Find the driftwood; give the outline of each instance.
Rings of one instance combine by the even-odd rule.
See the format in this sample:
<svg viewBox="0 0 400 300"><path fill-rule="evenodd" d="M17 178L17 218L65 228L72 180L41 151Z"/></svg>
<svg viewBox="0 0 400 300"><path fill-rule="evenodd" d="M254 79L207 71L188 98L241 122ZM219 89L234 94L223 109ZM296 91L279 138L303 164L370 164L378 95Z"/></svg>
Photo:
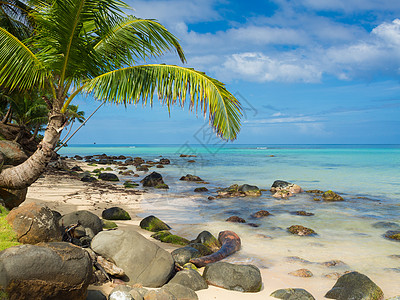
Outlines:
<svg viewBox="0 0 400 300"><path fill-rule="evenodd" d="M218 239L222 246L218 251L210 255L198 258L192 259L189 261L198 267L202 267L208 264L216 262L221 260L225 258L239 250L240 250L241 246L241 241L238 235L231 231L223 231L219 233Z"/></svg>

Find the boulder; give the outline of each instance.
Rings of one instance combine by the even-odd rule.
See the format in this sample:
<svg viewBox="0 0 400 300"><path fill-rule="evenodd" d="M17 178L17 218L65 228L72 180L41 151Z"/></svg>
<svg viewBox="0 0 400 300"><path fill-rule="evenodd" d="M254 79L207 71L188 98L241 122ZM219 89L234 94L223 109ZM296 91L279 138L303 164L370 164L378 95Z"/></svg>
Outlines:
<svg viewBox="0 0 400 300"><path fill-rule="evenodd" d="M302 188L296 184L295 184L281 180L275 180L271 187L271 192L280 192L282 191L287 192L293 194L299 193L303 192Z"/></svg>
<svg viewBox="0 0 400 300"><path fill-rule="evenodd" d="M21 146L17 143L12 141L4 140L0 140L0 151L3 155L3 164L6 165L11 165L15 166L20 164L25 161L28 157L23 150Z"/></svg>
<svg viewBox="0 0 400 300"><path fill-rule="evenodd" d="M56 300L78 300L85 299L87 288L91 280L92 268L91 259L86 251L69 243L58 242L56 243L44 243L36 245L24 245L12 247L0 252L0 288L4 289L8 294L10 300L20 300L29 299L46 300L51 299Z"/></svg>
<svg viewBox="0 0 400 300"><path fill-rule="evenodd" d="M150 231L155 232L159 231L168 230L172 228L156 217L152 215L141 220L140 225L141 228Z"/></svg>
<svg viewBox="0 0 400 300"><path fill-rule="evenodd" d="M261 210L257 212L252 215L252 217L257 218L261 218L272 215L267 211L265 210Z"/></svg>
<svg viewBox="0 0 400 300"><path fill-rule="evenodd" d="M64 215L59 221L59 225L63 227L65 227L79 223L81 225L85 228L90 228L93 232L95 236L98 232L102 231L102 227L103 227L101 219L96 215L90 212L85 210L81 210Z"/></svg>
<svg viewBox="0 0 400 300"><path fill-rule="evenodd" d="M80 180L83 182L94 182L98 180L94 177L89 175L84 175Z"/></svg>
<svg viewBox="0 0 400 300"><path fill-rule="evenodd" d="M303 289L295 288L289 288L287 289L280 289L275 291L270 295L273 297L285 300L315 300L315 299L310 293Z"/></svg>
<svg viewBox="0 0 400 300"><path fill-rule="evenodd" d="M179 236L171 234L169 231L165 230L166 231L159 231L151 235L153 238L158 240L162 242L185 246L188 244L189 244L189 240Z"/></svg>
<svg viewBox="0 0 400 300"><path fill-rule="evenodd" d="M10 210L18 206L25 201L28 188L17 190L13 190L2 188L0 188L0 197L4 203L5 207Z"/></svg>
<svg viewBox="0 0 400 300"><path fill-rule="evenodd" d="M294 234L301 236L307 236L316 235L316 232L312 229L299 225L293 225L286 229L291 233Z"/></svg>
<svg viewBox="0 0 400 300"><path fill-rule="evenodd" d="M7 217L7 221L13 228L17 235L18 241L25 244L36 244L42 242L54 242L62 240L62 234L56 218L50 208L44 205L35 203L30 203L11 210Z"/></svg>
<svg viewBox="0 0 400 300"><path fill-rule="evenodd" d="M218 190L217 192L218 192L219 197L236 197L255 196L260 196L261 192L257 186L254 186L246 184L240 186L236 184L234 184L230 186L230 187Z"/></svg>
<svg viewBox="0 0 400 300"><path fill-rule="evenodd" d="M245 219L242 218L238 216L232 216L227 219L226 220L227 222L240 223L246 223Z"/></svg>
<svg viewBox="0 0 400 300"><path fill-rule="evenodd" d="M191 243L199 243L204 245L209 248L214 252L218 251L220 249L221 245L221 244L210 232L206 231L202 231L197 237L197 238L191 241Z"/></svg>
<svg viewBox="0 0 400 300"><path fill-rule="evenodd" d="M145 172L149 171L149 168L145 166L138 165L137 167L136 165L136 171L141 171Z"/></svg>
<svg viewBox="0 0 400 300"><path fill-rule="evenodd" d="M180 179L180 180L185 181L204 181L199 177L194 175L188 174L186 176L182 176Z"/></svg>
<svg viewBox="0 0 400 300"><path fill-rule="evenodd" d="M161 289L157 290L148 290L144 296L144 300L177 300L177 298L167 290L165 289Z"/></svg>
<svg viewBox="0 0 400 300"><path fill-rule="evenodd" d="M123 209L119 207L113 207L108 209L107 209L102 212L102 218L108 220L131 220L131 218L128 212L127 212Z"/></svg>
<svg viewBox="0 0 400 300"><path fill-rule="evenodd" d="M116 277L121 277L125 276L125 274L124 270L120 268L113 263L101 256L97 256L96 259L97 263L103 268L106 273Z"/></svg>
<svg viewBox="0 0 400 300"><path fill-rule="evenodd" d="M175 283L180 284L189 288L195 291L196 291L209 288L208 287L208 285L205 280L197 271L190 269L187 269L180 271L171 279L169 283Z"/></svg>
<svg viewBox="0 0 400 300"><path fill-rule="evenodd" d="M314 216L314 213L307 212L305 211L296 211L292 213L292 214L300 216Z"/></svg>
<svg viewBox="0 0 400 300"><path fill-rule="evenodd" d="M174 261L170 253L164 250L157 245L151 242L135 231L116 230L104 231L96 235L92 241L91 248L98 254L113 261L119 267L123 269L132 284L139 283L149 287L159 287L163 285L169 280L173 273L174 269Z"/></svg>
<svg viewBox="0 0 400 300"><path fill-rule="evenodd" d="M189 262L189 260L193 258L197 258L202 256L199 250L196 249L192 247L187 246L185 247L179 248L172 251L171 254L175 262L181 266L182 266Z"/></svg>
<svg viewBox="0 0 400 300"><path fill-rule="evenodd" d="M163 180L162 175L156 172L153 172L140 181L143 185L145 187L155 187L158 185L165 184Z"/></svg>
<svg viewBox="0 0 400 300"><path fill-rule="evenodd" d="M207 265L205 268L203 275L204 278L208 284L227 289L232 290L243 292L257 292L261 290L262 284L261 274L259 269L253 265L239 265L223 262L218 262Z"/></svg>
<svg viewBox="0 0 400 300"><path fill-rule="evenodd" d="M107 298L101 291L97 290L88 290L88 291L87 295L86 300L107 300Z"/></svg>
<svg viewBox="0 0 400 300"><path fill-rule="evenodd" d="M161 290L165 290L169 292L174 296L175 296L177 300L198 300L198 297L196 293L190 288L177 283L169 283L165 285L164 285Z"/></svg>
<svg viewBox="0 0 400 300"><path fill-rule="evenodd" d="M100 179L106 181L119 181L119 180L118 176L112 173L100 173L98 177Z"/></svg>
<svg viewBox="0 0 400 300"><path fill-rule="evenodd" d="M195 192L208 192L209 190L205 187L197 187L199 188L195 188L194 191Z"/></svg>
<svg viewBox="0 0 400 300"><path fill-rule="evenodd" d="M111 291L109 295L108 300L143 300L143 298L141 294L137 291L131 287L126 285L118 285Z"/></svg>
<svg viewBox="0 0 400 300"><path fill-rule="evenodd" d="M210 247L207 246L201 243L196 243L190 242L188 245L188 247L191 247L199 251L201 255L202 256L206 256L212 254L213 252ZM217 252L217 250L220 248L215 248Z"/></svg>
<svg viewBox="0 0 400 300"><path fill-rule="evenodd" d="M331 299L345 300L352 299L379 300L383 299L383 293L381 289L369 278L367 276L357 272L350 272L340 277L335 284L331 290L326 293L325 297Z"/></svg>
<svg viewBox="0 0 400 300"><path fill-rule="evenodd" d="M79 166L75 166L71 168L71 171L82 172L83 172L83 169Z"/></svg>
<svg viewBox="0 0 400 300"><path fill-rule="evenodd" d="M388 231L384 234L385 239L386 238L392 240L400 241L400 231L396 230L394 231L390 230Z"/></svg>
<svg viewBox="0 0 400 300"><path fill-rule="evenodd" d="M166 165L170 164L170 160L166 158L161 158L163 159L160 159L159 163L162 165Z"/></svg>
<svg viewBox="0 0 400 300"><path fill-rule="evenodd" d="M261 196L261 192L259 188L256 186L245 184L243 185L241 185L238 189L239 192L245 193L246 196Z"/></svg>
<svg viewBox="0 0 400 300"><path fill-rule="evenodd" d="M341 196L330 190L328 190L322 194L322 199L325 201L333 202L340 201L344 201L344 200Z"/></svg>

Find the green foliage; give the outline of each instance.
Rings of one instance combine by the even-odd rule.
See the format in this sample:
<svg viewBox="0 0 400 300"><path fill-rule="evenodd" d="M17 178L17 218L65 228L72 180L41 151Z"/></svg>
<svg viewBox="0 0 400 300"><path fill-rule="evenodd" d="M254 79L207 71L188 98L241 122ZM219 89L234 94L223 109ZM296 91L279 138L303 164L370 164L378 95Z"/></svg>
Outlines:
<svg viewBox="0 0 400 300"><path fill-rule="evenodd" d="M2 206L0 206L0 251L13 246L21 244L17 241L17 237L11 226L7 223L6 217L8 213L7 209Z"/></svg>

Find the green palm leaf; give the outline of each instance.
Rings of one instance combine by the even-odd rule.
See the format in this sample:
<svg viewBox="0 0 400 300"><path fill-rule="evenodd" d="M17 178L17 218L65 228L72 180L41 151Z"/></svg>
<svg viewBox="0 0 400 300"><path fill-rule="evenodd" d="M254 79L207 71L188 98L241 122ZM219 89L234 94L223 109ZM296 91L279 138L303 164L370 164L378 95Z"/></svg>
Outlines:
<svg viewBox="0 0 400 300"><path fill-rule="evenodd" d="M209 117L210 123L216 131L217 135L226 140L231 140L235 139L240 129L240 124L241 108L239 102L232 94L228 92L223 84L217 80L212 78L201 72L192 69L169 65L162 65L154 64L152 65L147 65L124 68L107 73L90 80L82 89L87 93L91 93L99 100L107 100L114 103L121 104L126 104L137 103L141 101L146 105L148 102L151 106L153 102L153 96L157 90L158 98L166 104L169 110L172 105L177 104L184 107L185 101L189 101L189 108L198 110L199 106L202 112Z"/></svg>

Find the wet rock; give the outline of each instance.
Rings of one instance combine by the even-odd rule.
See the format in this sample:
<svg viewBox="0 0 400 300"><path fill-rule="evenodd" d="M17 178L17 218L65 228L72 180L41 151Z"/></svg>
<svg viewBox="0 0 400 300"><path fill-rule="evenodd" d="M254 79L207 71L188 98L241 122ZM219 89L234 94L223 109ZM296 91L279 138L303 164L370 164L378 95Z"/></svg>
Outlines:
<svg viewBox="0 0 400 300"><path fill-rule="evenodd" d="M342 276L338 279L336 283L331 290L326 293L325 297L331 299L345 300L352 299L380 300L383 299L383 292L374 282L370 280L367 276L357 272L352 272Z"/></svg>
<svg viewBox="0 0 400 300"><path fill-rule="evenodd" d="M400 229L400 225L396 223L392 222L388 222L380 221L382 222L377 222L373 224L372 223L372 227L380 229L392 229L396 230Z"/></svg>
<svg viewBox="0 0 400 300"><path fill-rule="evenodd" d="M191 163L195 163L197 161L193 160L189 160L186 162Z"/></svg>
<svg viewBox="0 0 400 300"><path fill-rule="evenodd" d="M78 166L75 166L71 168L72 171L81 172L83 172L83 169L82 168Z"/></svg>
<svg viewBox="0 0 400 300"><path fill-rule="evenodd" d="M154 187L157 189L169 189L169 186L167 184L163 183L162 184L158 184Z"/></svg>
<svg viewBox="0 0 400 300"><path fill-rule="evenodd" d="M180 180L185 181L204 181L199 177L194 175L188 174L186 176L182 176L180 179Z"/></svg>
<svg viewBox="0 0 400 300"><path fill-rule="evenodd" d="M80 180L83 182L94 182L98 180L94 177L89 175L84 175Z"/></svg>
<svg viewBox="0 0 400 300"><path fill-rule="evenodd" d="M293 213L293 214L301 216L314 216L314 213L312 213L304 211L297 211Z"/></svg>
<svg viewBox="0 0 400 300"><path fill-rule="evenodd" d="M307 236L316 235L316 232L313 230L300 225L293 225L286 229L291 233L294 234L301 236Z"/></svg>
<svg viewBox="0 0 400 300"><path fill-rule="evenodd" d="M282 190L280 191L278 191L273 194L272 197L277 198L287 198L293 196L293 195L290 191Z"/></svg>
<svg viewBox="0 0 400 300"><path fill-rule="evenodd" d="M200 188L196 188L195 187L194 192L208 192L209 190L205 187L198 187Z"/></svg>
<svg viewBox="0 0 400 300"><path fill-rule="evenodd" d="M139 184L135 183L130 180L126 180L128 181L125 181L123 185L124 185L125 188L135 188L139 186Z"/></svg>
<svg viewBox="0 0 400 300"><path fill-rule="evenodd" d="M129 283L139 283L149 287L159 287L163 285L169 280L173 273L174 269L174 261L170 253L164 250L135 231L113 230L111 231L104 231L96 235L92 241L91 248L98 254L108 259L112 259L116 265L124 270L129 279Z"/></svg>
<svg viewBox="0 0 400 300"><path fill-rule="evenodd" d="M204 245L210 249L214 252L218 251L220 249L221 245L221 244L210 232L206 231L202 231L197 237L195 240L190 241L190 243L200 243Z"/></svg>
<svg viewBox="0 0 400 300"><path fill-rule="evenodd" d="M131 220L131 218L128 212L127 212L123 209L119 207L113 207L108 209L107 209L102 212L102 218L108 220Z"/></svg>
<svg viewBox="0 0 400 300"><path fill-rule="evenodd" d="M313 274L310 270L306 269L301 269L294 271L287 274L297 277L304 277L302 278L312 277L313 275Z"/></svg>
<svg viewBox="0 0 400 300"><path fill-rule="evenodd" d="M165 167L161 164L159 164L155 166L157 167L155 168L163 168Z"/></svg>
<svg viewBox="0 0 400 300"><path fill-rule="evenodd" d="M297 256L289 256L291 257L286 257L286 261L292 263L299 262L297 263L309 264L313 264L313 262L311 262L302 258L301 258Z"/></svg>
<svg viewBox="0 0 400 300"><path fill-rule="evenodd" d="M344 275L344 273L335 272L331 272L333 273L330 273L323 275L324 277L332 279L336 279L336 280L340 278L340 277Z"/></svg>
<svg viewBox="0 0 400 300"><path fill-rule="evenodd" d="M166 231L159 231L151 235L151 237L158 240L162 242L185 246L189 244L189 240L179 236L171 234L169 231L165 230Z"/></svg>
<svg viewBox="0 0 400 300"><path fill-rule="evenodd" d="M203 275L204 278L208 284L227 289L232 290L243 292L257 292L261 290L262 283L261 274L259 270L256 266L252 265L237 265L224 262L217 262L207 265L205 268Z"/></svg>
<svg viewBox="0 0 400 300"><path fill-rule="evenodd" d="M347 267L347 264L340 260L332 260L330 261L329 261L321 263L321 265L325 266L326 267Z"/></svg>
<svg viewBox="0 0 400 300"><path fill-rule="evenodd" d="M107 220L100 220L102 221L102 225L103 229L113 229L118 227L118 225L114 222Z"/></svg>
<svg viewBox="0 0 400 300"><path fill-rule="evenodd" d="M145 187L155 187L162 184L165 184L163 180L162 175L156 172L153 172L140 181L143 185Z"/></svg>
<svg viewBox="0 0 400 300"><path fill-rule="evenodd" d="M100 218L96 215L90 212L85 210L81 210L64 215L59 221L59 225L64 228L73 225L79 224L86 228L90 228L93 231L94 235L101 231L102 231L102 222Z"/></svg>
<svg viewBox="0 0 400 300"><path fill-rule="evenodd" d="M136 171L141 171L145 172L149 171L149 168L148 167L139 165L140 166L136 166Z"/></svg>
<svg viewBox="0 0 400 300"><path fill-rule="evenodd" d="M160 159L159 163L162 165L166 165L170 164L170 160L166 158L161 158L163 159Z"/></svg>
<svg viewBox="0 0 400 300"><path fill-rule="evenodd" d="M288 289L280 289L275 291L270 295L273 297L286 300L315 300L315 299L310 293L303 289L295 288L290 288Z"/></svg>
<svg viewBox="0 0 400 300"><path fill-rule="evenodd" d="M393 231L389 230L391 231L387 231L384 235L385 238L392 240L400 241L400 231Z"/></svg>
<svg viewBox="0 0 400 300"><path fill-rule="evenodd" d="M295 184L281 180L275 180L271 187L271 192L278 192L294 194L303 192L302 188L296 184Z"/></svg>
<svg viewBox="0 0 400 300"><path fill-rule="evenodd" d="M187 269L179 272L170 280L170 283L175 283L180 284L189 288L193 290L194 291L196 291L209 288L208 287L208 285L205 280L197 271L191 269Z"/></svg>
<svg viewBox="0 0 400 300"><path fill-rule="evenodd" d="M181 154L180 157L198 157L195 155L191 155Z"/></svg>
<svg viewBox="0 0 400 300"><path fill-rule="evenodd" d="M206 199L211 200L215 200L216 198L212 196L210 196Z"/></svg>
<svg viewBox="0 0 400 300"><path fill-rule="evenodd" d="M316 189L313 190L307 190L306 193L323 194L324 192L324 191Z"/></svg>
<svg viewBox="0 0 400 300"><path fill-rule="evenodd" d="M171 254L175 262L182 266L189 262L191 258L197 258L202 256L199 250L189 246L184 247L176 249L171 252Z"/></svg>
<svg viewBox="0 0 400 300"><path fill-rule="evenodd" d="M100 173L98 177L100 179L106 181L111 181L116 182L114 181L119 181L119 180L118 176L112 173Z"/></svg>
<svg viewBox="0 0 400 300"><path fill-rule="evenodd" d="M135 157L133 160L134 163L139 165L145 163L145 160L139 157Z"/></svg>
<svg viewBox="0 0 400 300"><path fill-rule="evenodd" d="M187 245L199 251L201 255L202 256L206 256L212 254L213 252L209 247L203 244L199 243L191 243Z"/></svg>
<svg viewBox="0 0 400 300"><path fill-rule="evenodd" d="M253 185L243 184L238 189L238 191L243 193L247 196L252 196L254 197L261 196L261 192L259 188L258 187Z"/></svg>
<svg viewBox="0 0 400 300"><path fill-rule="evenodd" d="M88 290L88 291L87 295L86 300L107 300L107 298L101 291L97 290Z"/></svg>
<svg viewBox="0 0 400 300"><path fill-rule="evenodd" d="M252 217L257 218L261 218L266 217L271 215L268 211L264 210L261 210L257 212L252 215Z"/></svg>
<svg viewBox="0 0 400 300"><path fill-rule="evenodd" d="M236 197L255 196L259 196L262 194L261 193L260 189L256 186L254 186L246 184L240 186L236 184L234 184L227 188L221 189L217 191L220 198L221 197Z"/></svg>
<svg viewBox="0 0 400 300"><path fill-rule="evenodd" d="M227 219L226 220L227 222L240 223L246 223L246 221L242 218L238 216L232 216Z"/></svg>
<svg viewBox="0 0 400 300"><path fill-rule="evenodd" d="M61 229L56 218L51 210L45 205L34 203L30 203L14 209L10 211L6 218L8 222L13 228L17 235L18 241L25 244L36 244L42 242L52 242L61 241L62 239Z"/></svg>
<svg viewBox="0 0 400 300"><path fill-rule="evenodd" d="M143 229L154 232L168 230L172 228L156 217L152 215L145 218L141 221L139 225Z"/></svg>
<svg viewBox="0 0 400 300"><path fill-rule="evenodd" d="M344 201L344 200L341 196L334 192L330 190L329 190L322 194L322 199L325 201L333 202L338 201Z"/></svg>
<svg viewBox="0 0 400 300"><path fill-rule="evenodd" d="M88 253L84 250L69 243L57 242L55 243L33 245L24 245L12 247L0 252L0 275L0 286L8 293L10 300L17 299L21 300L36 299L43 299L76 300L85 299L87 288L90 282L92 271L92 265Z"/></svg>
<svg viewBox="0 0 400 300"><path fill-rule="evenodd" d="M191 300L198 300L198 297L196 293L190 288L177 283L173 283L169 282L168 284L164 285L161 289L169 292L178 299Z"/></svg>

